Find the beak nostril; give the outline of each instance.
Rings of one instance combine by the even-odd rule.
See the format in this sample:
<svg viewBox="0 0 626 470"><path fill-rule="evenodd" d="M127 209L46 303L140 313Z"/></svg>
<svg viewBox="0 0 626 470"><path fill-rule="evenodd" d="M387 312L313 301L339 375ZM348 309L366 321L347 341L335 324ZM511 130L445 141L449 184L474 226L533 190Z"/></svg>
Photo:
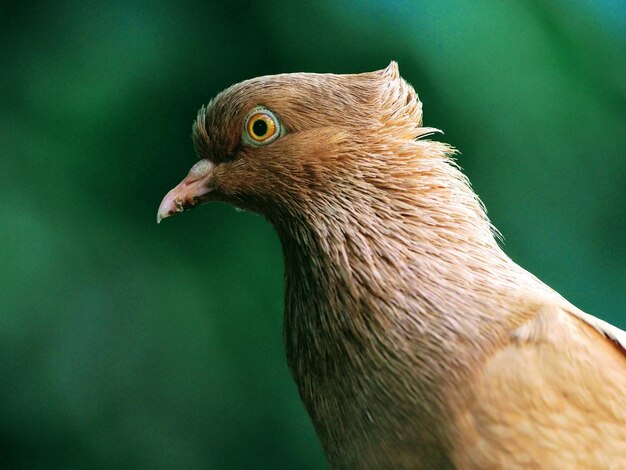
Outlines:
<svg viewBox="0 0 626 470"><path fill-rule="evenodd" d="M205 176L211 172L214 167L213 163L206 159L199 160L190 170L189 173L190 176L200 178Z"/></svg>

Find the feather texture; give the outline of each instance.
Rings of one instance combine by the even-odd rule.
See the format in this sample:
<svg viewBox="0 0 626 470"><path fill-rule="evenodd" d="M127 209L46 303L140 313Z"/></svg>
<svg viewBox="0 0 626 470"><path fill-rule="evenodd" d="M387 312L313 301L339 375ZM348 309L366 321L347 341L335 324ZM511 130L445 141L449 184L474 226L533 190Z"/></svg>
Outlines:
<svg viewBox="0 0 626 470"><path fill-rule="evenodd" d="M355 75L288 74L250 79L224 91L198 113L193 135L198 157L211 163L200 181L194 172L169 194L159 212L162 217L216 198L261 213L275 226L281 240L285 259L285 308L284 335L288 362L332 468L555 468L626 468L626 342L622 331L579 310L508 258L499 246L484 207L453 160L454 148L425 138L438 130L422 126L422 105L412 87L401 78L394 62L385 70ZM253 148L242 144L243 119L254 106L265 106L280 118L286 134L270 145ZM188 192L200 184L205 188L200 195Z"/></svg>

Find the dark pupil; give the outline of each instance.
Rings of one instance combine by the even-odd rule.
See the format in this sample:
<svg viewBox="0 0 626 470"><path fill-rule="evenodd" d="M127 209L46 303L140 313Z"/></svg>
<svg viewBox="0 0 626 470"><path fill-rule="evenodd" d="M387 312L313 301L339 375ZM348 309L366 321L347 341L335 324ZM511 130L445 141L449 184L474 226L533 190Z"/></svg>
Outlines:
<svg viewBox="0 0 626 470"><path fill-rule="evenodd" d="M259 119L254 122L253 127L253 132L256 136L261 137L262 137L266 134L268 130L268 126L266 122L262 119Z"/></svg>

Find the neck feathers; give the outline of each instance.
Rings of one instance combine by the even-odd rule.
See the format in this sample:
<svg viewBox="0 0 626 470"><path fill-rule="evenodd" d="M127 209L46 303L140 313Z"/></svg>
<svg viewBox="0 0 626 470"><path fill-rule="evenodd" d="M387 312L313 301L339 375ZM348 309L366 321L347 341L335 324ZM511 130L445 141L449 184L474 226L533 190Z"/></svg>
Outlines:
<svg viewBox="0 0 626 470"><path fill-rule="evenodd" d="M458 381L521 317L512 309L510 315L495 314L508 311L495 304L510 302L507 295L538 282L505 256L494 239L494 232L480 202L457 167L449 159L450 148L440 143L421 141L408 143L393 155L382 154L378 164L389 164L382 178L375 172L363 172L331 195L320 195L324 202L301 201L301 209L274 219L284 248L286 286L284 331L288 362L328 455L351 444L350 439L376 445L376 440L395 439L396 426L410 416L415 420L407 424L407 439L433 440L431 429L442 429L447 411L441 394L432 390L456 390ZM359 433L358 429L369 430L356 438L349 433ZM376 420L376 434L372 430L370 419Z"/></svg>
<svg viewBox="0 0 626 470"><path fill-rule="evenodd" d="M285 332L288 350L311 350L330 347L329 354L344 339L336 338L338 333L368 342L376 334L396 336L408 335L403 341L421 335L449 336L450 342L461 336L473 337L485 321L503 319L490 317L483 305L489 291L495 290L494 283L514 289L533 281L500 250L482 205L465 178L449 157L451 149L444 144L426 141L412 141L396 147L393 154L380 153L377 171L362 172L353 177L339 175L336 184L340 190L299 201L300 208L273 217L284 248L286 271L286 307Z"/></svg>

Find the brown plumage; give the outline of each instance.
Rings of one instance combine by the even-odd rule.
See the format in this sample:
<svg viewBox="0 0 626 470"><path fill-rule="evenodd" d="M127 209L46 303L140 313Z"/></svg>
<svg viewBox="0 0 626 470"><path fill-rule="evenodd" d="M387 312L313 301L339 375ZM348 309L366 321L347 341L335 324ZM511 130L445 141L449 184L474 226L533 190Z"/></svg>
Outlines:
<svg viewBox="0 0 626 470"><path fill-rule="evenodd" d="M401 78L394 62L384 70L356 75L288 74L249 79L224 91L199 112L192 134L200 161L162 201L158 219L211 200L221 200L261 213L277 228L285 258L285 308L284 335L289 365L332 468L626 468L626 333L579 310L512 261L501 251L480 201L450 157L455 152L447 144L422 139L437 130L423 127L421 105L412 87Z"/></svg>

